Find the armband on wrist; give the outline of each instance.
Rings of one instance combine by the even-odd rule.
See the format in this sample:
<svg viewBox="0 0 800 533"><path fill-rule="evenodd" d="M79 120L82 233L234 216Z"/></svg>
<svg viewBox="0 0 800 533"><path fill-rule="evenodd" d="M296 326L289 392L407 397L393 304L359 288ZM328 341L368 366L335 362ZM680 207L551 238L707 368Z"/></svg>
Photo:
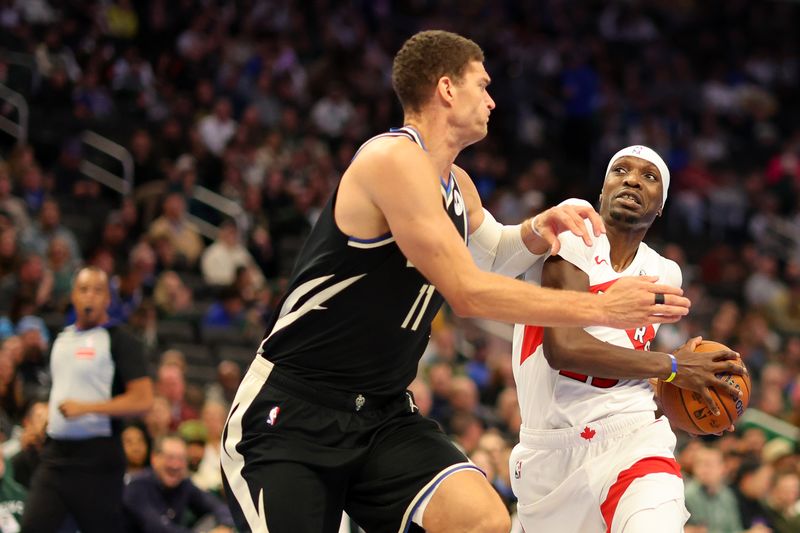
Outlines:
<svg viewBox="0 0 800 533"><path fill-rule="evenodd" d="M668 354L671 359L671 364L672 364L670 376L663 381L668 383L673 381L677 375L678 365L676 357L672 354Z"/></svg>

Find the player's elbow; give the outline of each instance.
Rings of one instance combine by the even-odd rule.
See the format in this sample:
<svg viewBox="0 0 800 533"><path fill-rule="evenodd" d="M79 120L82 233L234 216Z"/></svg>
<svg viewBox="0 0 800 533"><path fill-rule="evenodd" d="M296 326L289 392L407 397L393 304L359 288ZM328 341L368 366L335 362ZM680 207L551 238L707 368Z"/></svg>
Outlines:
<svg viewBox="0 0 800 533"><path fill-rule="evenodd" d="M447 283L440 288L441 293L454 313L460 317L465 318L477 318L484 317L485 312L484 297L485 293L479 278L484 274L476 269L475 270L478 274L474 275L455 273L451 276Z"/></svg>
<svg viewBox="0 0 800 533"><path fill-rule="evenodd" d="M568 370L572 362L572 351L564 340L550 330L546 328L543 340L543 351L546 359L550 367L557 370Z"/></svg>
<svg viewBox="0 0 800 533"><path fill-rule="evenodd" d="M470 297L470 295L464 291L455 290L452 295L446 296L448 304L456 315L462 318L474 318L480 316L480 310L477 299Z"/></svg>

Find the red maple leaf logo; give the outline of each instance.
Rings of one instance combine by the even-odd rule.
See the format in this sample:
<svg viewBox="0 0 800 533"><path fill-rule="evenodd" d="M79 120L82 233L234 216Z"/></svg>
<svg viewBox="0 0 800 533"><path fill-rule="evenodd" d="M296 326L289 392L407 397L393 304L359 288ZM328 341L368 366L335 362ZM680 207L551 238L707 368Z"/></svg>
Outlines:
<svg viewBox="0 0 800 533"><path fill-rule="evenodd" d="M579 435L583 438L587 440L591 440L595 435L596 431L586 426L581 434Z"/></svg>

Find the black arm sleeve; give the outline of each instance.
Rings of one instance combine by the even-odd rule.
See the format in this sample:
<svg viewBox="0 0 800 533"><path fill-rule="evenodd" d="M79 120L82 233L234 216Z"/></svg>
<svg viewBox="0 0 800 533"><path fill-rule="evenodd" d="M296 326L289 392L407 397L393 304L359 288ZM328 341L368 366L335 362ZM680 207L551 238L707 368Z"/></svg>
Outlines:
<svg viewBox="0 0 800 533"><path fill-rule="evenodd" d="M133 380L148 376L148 372L144 346L140 339L136 336L127 328L120 326L112 326L109 330L111 341L111 352L115 365L115 383L122 385L124 391L124 385Z"/></svg>

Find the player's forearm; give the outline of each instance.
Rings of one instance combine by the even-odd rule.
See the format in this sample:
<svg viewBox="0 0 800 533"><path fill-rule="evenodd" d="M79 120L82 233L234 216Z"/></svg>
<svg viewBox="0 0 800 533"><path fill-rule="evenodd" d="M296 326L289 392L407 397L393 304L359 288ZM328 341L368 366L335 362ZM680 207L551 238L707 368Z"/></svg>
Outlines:
<svg viewBox="0 0 800 533"><path fill-rule="evenodd" d="M634 350L613 345L599 340L579 328L547 328L544 337L544 351L551 367L558 370L566 370L579 373L613 379L644 379L655 378L666 379L671 373L671 359L667 353Z"/></svg>
<svg viewBox="0 0 800 533"><path fill-rule="evenodd" d="M473 278L472 283L462 284L463 290L456 296L460 304L454 305L456 312L464 316L471 316L508 322L546 326L576 326L581 327L597 324L605 324L609 318L602 305L601 298L594 294L548 289L494 274L482 272Z"/></svg>
<svg viewBox="0 0 800 533"><path fill-rule="evenodd" d="M548 243L532 231L529 221L514 226L499 224L488 211L480 210L480 214L483 220L471 234L468 247L473 258L478 267L485 271L498 273L506 276L515 277L527 271L536 262L542 260L543 256L549 249Z"/></svg>

